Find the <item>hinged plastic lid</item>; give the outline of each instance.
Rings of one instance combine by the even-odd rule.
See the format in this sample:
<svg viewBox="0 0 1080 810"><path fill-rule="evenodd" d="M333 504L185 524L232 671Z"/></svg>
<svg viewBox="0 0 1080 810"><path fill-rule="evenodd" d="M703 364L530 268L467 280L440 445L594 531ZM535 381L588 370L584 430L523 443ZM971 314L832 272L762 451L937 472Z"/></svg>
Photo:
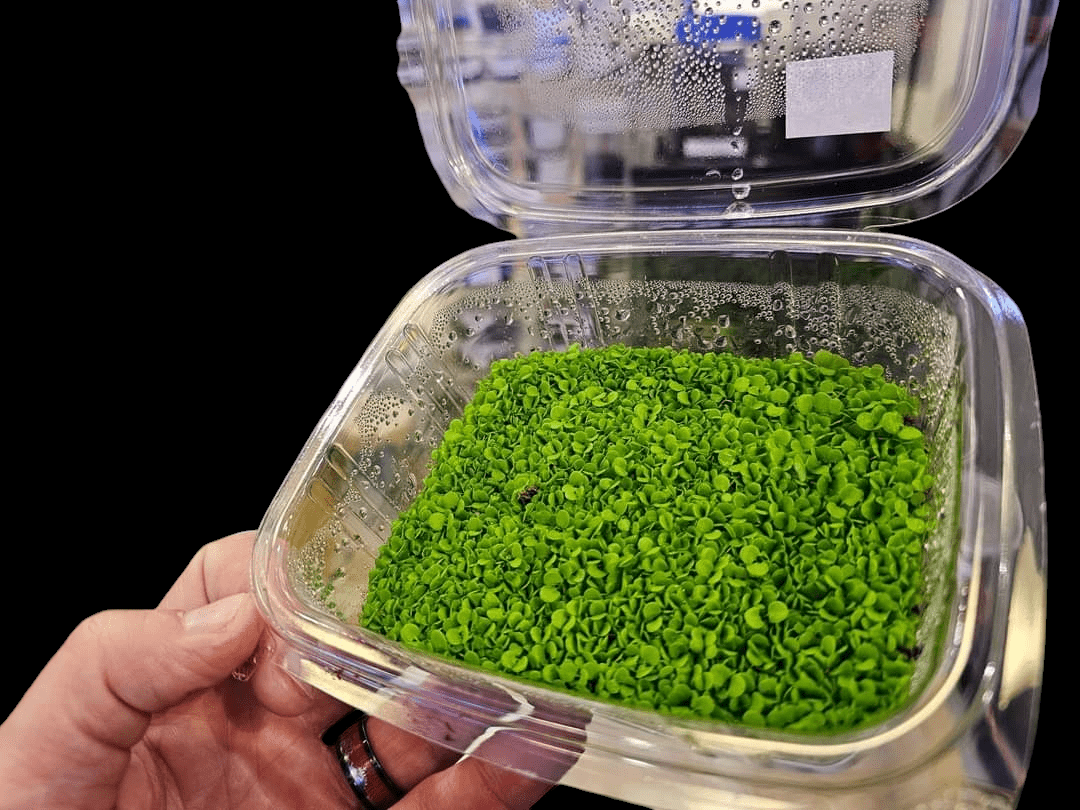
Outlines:
<svg viewBox="0 0 1080 810"><path fill-rule="evenodd" d="M877 227L911 221L942 210L980 187L1005 161L1034 114L1057 0L554 0L400 0L399 78L411 96L430 158L456 203L475 216L519 235L601 230L754 225Z"/></svg>

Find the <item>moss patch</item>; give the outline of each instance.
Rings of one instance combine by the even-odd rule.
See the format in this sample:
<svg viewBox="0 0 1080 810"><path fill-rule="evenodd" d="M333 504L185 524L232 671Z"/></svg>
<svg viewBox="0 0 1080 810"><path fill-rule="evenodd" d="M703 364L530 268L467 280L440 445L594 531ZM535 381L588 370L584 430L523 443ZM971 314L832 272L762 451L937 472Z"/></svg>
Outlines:
<svg viewBox="0 0 1080 810"><path fill-rule="evenodd" d="M874 367L856 367L830 352L768 360L619 345L602 349L539 353L496 362L433 454L431 470L415 502L397 519L373 569L360 624L393 640L469 664L591 697L664 712L795 731L842 731L869 723L895 710L908 697L922 589L923 545L931 529L927 455L917 422L918 402Z"/></svg>

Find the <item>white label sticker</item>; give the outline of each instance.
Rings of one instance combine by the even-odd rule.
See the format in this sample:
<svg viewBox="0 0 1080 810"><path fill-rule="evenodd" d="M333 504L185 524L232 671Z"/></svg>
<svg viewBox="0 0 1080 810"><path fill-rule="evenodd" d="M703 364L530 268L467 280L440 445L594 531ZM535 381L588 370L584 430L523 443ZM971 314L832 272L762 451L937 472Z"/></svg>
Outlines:
<svg viewBox="0 0 1080 810"><path fill-rule="evenodd" d="M893 51L880 52L789 62L786 66L786 138L795 138L888 131L891 127Z"/></svg>

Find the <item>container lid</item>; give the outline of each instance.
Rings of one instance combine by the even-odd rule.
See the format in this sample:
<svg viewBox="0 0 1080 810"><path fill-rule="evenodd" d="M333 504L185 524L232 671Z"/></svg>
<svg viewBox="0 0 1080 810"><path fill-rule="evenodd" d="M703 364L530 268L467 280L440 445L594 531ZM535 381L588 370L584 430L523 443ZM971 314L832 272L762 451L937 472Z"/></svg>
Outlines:
<svg viewBox="0 0 1080 810"><path fill-rule="evenodd" d="M519 235L618 229L799 225L868 228L908 222L942 210L976 190L1001 166L1023 134L1036 108L1057 0L493 0L400 0L399 78L411 96L430 159L455 202L473 215Z"/></svg>

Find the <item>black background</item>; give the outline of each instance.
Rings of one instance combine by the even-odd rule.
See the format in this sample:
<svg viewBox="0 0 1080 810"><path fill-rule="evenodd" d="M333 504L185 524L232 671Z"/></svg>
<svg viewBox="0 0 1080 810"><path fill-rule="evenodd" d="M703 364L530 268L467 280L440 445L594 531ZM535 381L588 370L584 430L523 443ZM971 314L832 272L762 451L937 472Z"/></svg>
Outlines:
<svg viewBox="0 0 1080 810"><path fill-rule="evenodd" d="M17 157L29 174L17 231L30 250L9 267L28 285L9 288L8 394L13 406L11 457L17 496L8 503L10 602L19 618L9 624L4 717L78 619L105 608L153 606L201 543L256 525L310 432L397 301L425 273L469 247L509 237L454 207L427 159L407 97L396 81L396 9L389 3L359 20L306 18L146 21L138 35L84 51L52 80L54 92L38 120L26 122L27 151ZM1070 257L1067 200L1075 194L1064 126L1063 53L1052 53L1038 116L1007 165L976 195L926 221L892 230L938 244L995 280L1012 296L1028 322L1041 398L1055 585L1067 574L1059 523L1063 448L1070 442L1062 405L1063 349L1073 343L1074 259ZM1046 743L1067 720L1054 709L1062 663L1050 632L1039 736L1021 808L1037 808L1054 783Z"/></svg>

